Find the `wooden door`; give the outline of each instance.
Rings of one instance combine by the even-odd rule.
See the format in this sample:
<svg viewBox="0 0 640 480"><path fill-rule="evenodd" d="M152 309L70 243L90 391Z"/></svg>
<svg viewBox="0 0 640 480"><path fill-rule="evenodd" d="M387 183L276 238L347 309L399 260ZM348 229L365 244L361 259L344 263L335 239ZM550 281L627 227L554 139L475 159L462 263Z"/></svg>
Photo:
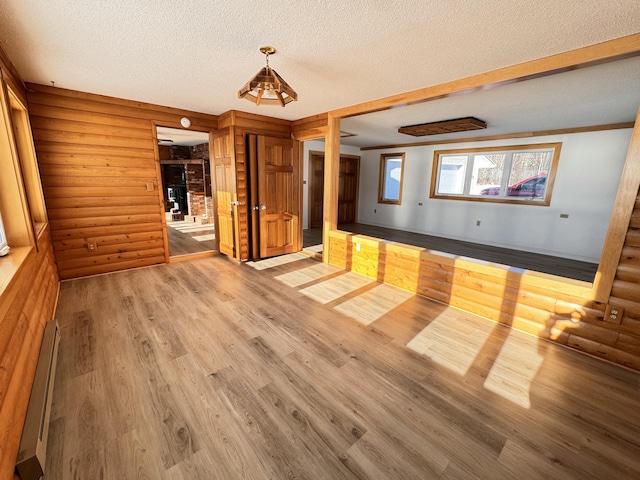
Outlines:
<svg viewBox="0 0 640 480"><path fill-rule="evenodd" d="M357 223L357 210L359 167L360 156L340 155L338 202L338 224L351 223ZM324 153L310 152L309 177L309 228L321 227L323 220Z"/></svg>
<svg viewBox="0 0 640 480"><path fill-rule="evenodd" d="M258 182L259 228L260 258L268 257L298 251L299 207L299 195L300 189L299 180L298 149L294 147L294 142L289 139L274 138L262 136L258 136L257 160Z"/></svg>
<svg viewBox="0 0 640 480"><path fill-rule="evenodd" d="M339 176L338 205L338 224L352 223L356 223L357 213L358 185L359 169L359 157L343 155L340 157Z"/></svg>
<svg viewBox="0 0 640 480"><path fill-rule="evenodd" d="M324 154L310 153L309 176L309 195L308 199L309 203L309 228L313 228L322 227L323 221L323 208L324 174Z"/></svg>
<svg viewBox="0 0 640 480"><path fill-rule="evenodd" d="M235 165L232 144L232 136L228 129L213 134L213 161L211 165L216 191L216 203L218 222L218 229L216 233L219 251L231 257L235 256L235 210L234 203L237 199L235 175Z"/></svg>

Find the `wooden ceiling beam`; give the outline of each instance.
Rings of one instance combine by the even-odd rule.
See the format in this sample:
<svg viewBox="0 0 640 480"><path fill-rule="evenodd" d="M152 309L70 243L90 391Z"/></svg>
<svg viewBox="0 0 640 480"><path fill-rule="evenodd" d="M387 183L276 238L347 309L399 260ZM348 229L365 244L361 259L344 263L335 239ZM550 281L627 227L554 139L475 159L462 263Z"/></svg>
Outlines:
<svg viewBox="0 0 640 480"><path fill-rule="evenodd" d="M343 118L405 106L448 97L454 94L468 93L555 74L640 55L640 33L554 55L444 83L351 106L331 111L331 115L335 118Z"/></svg>

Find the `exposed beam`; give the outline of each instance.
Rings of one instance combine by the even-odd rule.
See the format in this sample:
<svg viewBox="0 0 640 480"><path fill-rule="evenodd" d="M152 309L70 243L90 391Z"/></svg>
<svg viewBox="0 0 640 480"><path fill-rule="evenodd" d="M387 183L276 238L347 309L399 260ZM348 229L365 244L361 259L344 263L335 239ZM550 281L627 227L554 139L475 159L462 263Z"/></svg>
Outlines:
<svg viewBox="0 0 640 480"><path fill-rule="evenodd" d="M639 110L634 131L631 140L609 224L594 285L594 299L603 302L608 302L628 230L640 186L640 110Z"/></svg>
<svg viewBox="0 0 640 480"><path fill-rule="evenodd" d="M551 75L567 71L640 55L640 33L629 36L538 59L449 82L383 98L331 111L331 116L343 118L395 108L448 97L455 94L468 93L479 90L485 90L499 86Z"/></svg>

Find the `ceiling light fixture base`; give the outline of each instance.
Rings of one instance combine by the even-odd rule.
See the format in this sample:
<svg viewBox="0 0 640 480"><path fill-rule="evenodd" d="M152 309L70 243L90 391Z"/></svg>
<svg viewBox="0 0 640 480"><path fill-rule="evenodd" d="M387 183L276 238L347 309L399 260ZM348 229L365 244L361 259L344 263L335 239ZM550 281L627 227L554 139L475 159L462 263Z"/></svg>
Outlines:
<svg viewBox="0 0 640 480"><path fill-rule="evenodd" d="M259 48L260 52L266 55L271 55L276 53L276 49L274 47L270 46L263 46Z"/></svg>

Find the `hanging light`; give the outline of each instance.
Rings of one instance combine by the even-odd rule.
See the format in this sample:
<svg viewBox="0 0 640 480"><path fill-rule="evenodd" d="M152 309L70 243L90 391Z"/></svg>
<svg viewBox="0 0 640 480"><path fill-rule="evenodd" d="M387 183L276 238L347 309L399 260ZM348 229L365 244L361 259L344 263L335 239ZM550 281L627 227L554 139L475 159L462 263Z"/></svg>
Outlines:
<svg viewBox="0 0 640 480"><path fill-rule="evenodd" d="M288 103L292 101L297 101L297 94L269 65L269 56L276 52L275 48L270 46L264 46L259 49L266 57L266 67L262 68L257 74L238 91L238 97L246 99L253 102L257 105L265 104L268 105L279 105L283 107Z"/></svg>

